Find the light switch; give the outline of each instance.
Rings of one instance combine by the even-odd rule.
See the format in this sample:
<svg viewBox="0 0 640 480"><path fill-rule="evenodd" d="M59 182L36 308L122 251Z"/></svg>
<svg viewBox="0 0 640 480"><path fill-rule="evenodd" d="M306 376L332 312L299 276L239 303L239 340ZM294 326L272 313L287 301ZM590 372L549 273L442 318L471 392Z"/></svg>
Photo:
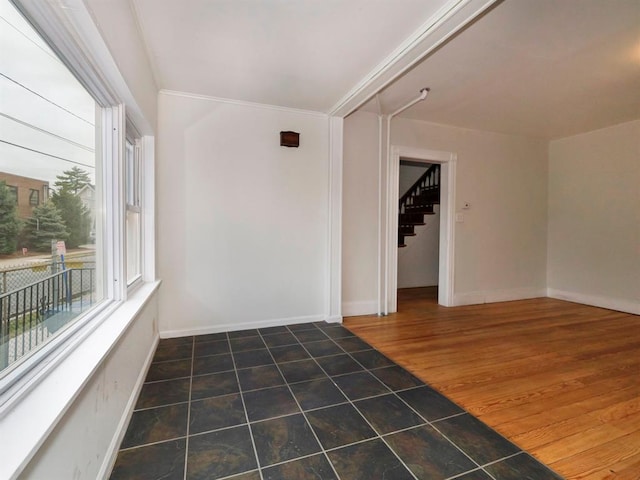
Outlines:
<svg viewBox="0 0 640 480"><path fill-rule="evenodd" d="M455 219L456 221L456 223L463 223L464 221L464 214L462 213L456 213Z"/></svg>

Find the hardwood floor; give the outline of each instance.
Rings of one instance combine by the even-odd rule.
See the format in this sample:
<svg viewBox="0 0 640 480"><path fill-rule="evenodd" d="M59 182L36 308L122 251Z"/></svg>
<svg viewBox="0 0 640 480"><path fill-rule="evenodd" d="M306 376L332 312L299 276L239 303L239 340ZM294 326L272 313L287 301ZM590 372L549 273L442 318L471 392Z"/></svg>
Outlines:
<svg viewBox="0 0 640 480"><path fill-rule="evenodd" d="M546 298L471 306L448 308L437 305L435 288L399 290L398 313L385 317L367 316L346 318L344 325L378 349L568 479L640 479L640 317L633 315Z"/></svg>

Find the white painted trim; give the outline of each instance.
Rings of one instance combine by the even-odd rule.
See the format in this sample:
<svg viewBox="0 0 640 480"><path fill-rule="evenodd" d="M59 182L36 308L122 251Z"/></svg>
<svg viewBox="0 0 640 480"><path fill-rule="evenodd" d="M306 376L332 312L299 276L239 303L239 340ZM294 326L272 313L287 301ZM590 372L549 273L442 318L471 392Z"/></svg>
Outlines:
<svg viewBox="0 0 640 480"><path fill-rule="evenodd" d="M321 117L328 117L327 113L314 111L286 107L274 105L257 103L253 102L232 99L191 93L165 89L161 89L159 93L167 95L193 99L211 101L228 104L247 107L273 110L291 113Z"/></svg>
<svg viewBox="0 0 640 480"><path fill-rule="evenodd" d="M452 37L499 0L450 0L403 42L386 58L370 72L350 91L331 108L330 115L345 117L367 101Z"/></svg>
<svg viewBox="0 0 640 480"><path fill-rule="evenodd" d="M97 479L101 479L108 480L110 476L116 460L120 445L123 439L145 380L146 376L155 354L160 338L156 336L153 346L148 353L142 368L139 373L129 399L117 427L114 435L106 451L103 463L96 476Z"/></svg>
<svg viewBox="0 0 640 480"><path fill-rule="evenodd" d="M398 256L397 237L398 225L399 169L400 159L404 158L426 163L441 163L441 188L440 221L439 288L438 303L444 306L454 306L455 230L455 183L457 155L452 152L424 149L401 146L392 146L388 164L387 197L385 210L388 227L385 232L386 254L389 266L386 273L381 280L385 283L388 309L382 313L391 313L397 311L397 272Z"/></svg>
<svg viewBox="0 0 640 480"><path fill-rule="evenodd" d="M563 300L598 307L636 315L640 315L640 301L636 301L624 299L620 299L596 295L586 294L575 292L566 291L549 288L547 290L547 296L551 298Z"/></svg>
<svg viewBox="0 0 640 480"><path fill-rule="evenodd" d="M323 315L312 315L308 316L304 316L265 320L253 321L234 323L221 324L209 327L196 328L176 330L166 330L160 332L160 339L197 335L204 335L214 333L237 331L260 328L264 328L276 326L283 326L304 323L308 323L324 321L337 321L334 319L328 319Z"/></svg>
<svg viewBox="0 0 640 480"><path fill-rule="evenodd" d="M155 238L155 138L151 136L144 136L141 138L142 150L142 216L142 236L141 240L142 244L142 264L143 268L142 273L144 281L148 282L156 280L156 267L155 263L156 259Z"/></svg>
<svg viewBox="0 0 640 480"><path fill-rule="evenodd" d="M342 189L343 167L343 133L344 119L337 117L329 117L329 163L328 208L327 255L326 292L326 318L341 318L342 298Z"/></svg>
<svg viewBox="0 0 640 480"><path fill-rule="evenodd" d="M63 2L49 2L14 0L17 6L35 25L37 30L47 41L53 50L62 57L63 62L74 72L87 89L103 107L122 103L126 104L128 114L142 134L147 135L153 134L154 126L149 123L122 75L83 0L67 0Z"/></svg>
<svg viewBox="0 0 640 480"><path fill-rule="evenodd" d="M495 290L479 291L460 293L454 295L453 302L453 306L474 305L479 304L503 302L536 298L546 297L546 288L524 287L522 288Z"/></svg>
<svg viewBox="0 0 640 480"><path fill-rule="evenodd" d="M3 460L0 464L0 479L17 479L49 435L59 422L116 344L156 292L159 282L142 285L128 301L106 310L91 324L91 328L84 329L48 364L43 367L38 375L6 404L0 414L0 438L12 440L3 444ZM25 422L24 418L31 418L30 422Z"/></svg>
<svg viewBox="0 0 640 480"><path fill-rule="evenodd" d="M357 301L355 302L345 302L342 307L344 317L367 315L374 315L377 313L378 303L377 301Z"/></svg>

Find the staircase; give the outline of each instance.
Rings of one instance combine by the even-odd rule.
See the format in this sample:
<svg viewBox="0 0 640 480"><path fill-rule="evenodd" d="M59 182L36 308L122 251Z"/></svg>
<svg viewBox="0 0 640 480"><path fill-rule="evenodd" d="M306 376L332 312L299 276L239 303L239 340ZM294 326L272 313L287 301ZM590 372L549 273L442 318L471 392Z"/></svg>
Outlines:
<svg viewBox="0 0 640 480"><path fill-rule="evenodd" d="M432 164L429 168L409 189L399 200L398 243L398 247L405 247L405 236L416 236L415 229L416 226L425 225L424 216L435 214L433 205L440 204L440 164Z"/></svg>

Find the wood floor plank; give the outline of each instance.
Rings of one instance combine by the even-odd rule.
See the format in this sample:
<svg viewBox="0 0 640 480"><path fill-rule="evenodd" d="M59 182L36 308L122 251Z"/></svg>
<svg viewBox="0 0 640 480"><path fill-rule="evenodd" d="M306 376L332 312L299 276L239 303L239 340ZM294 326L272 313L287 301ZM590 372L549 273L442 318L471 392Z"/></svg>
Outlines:
<svg viewBox="0 0 640 480"><path fill-rule="evenodd" d="M413 373L569 479L602 480L607 479L640 480L640 316L546 298L451 308L437 306L437 289L399 290L398 313L383 317L371 316L345 318L345 326Z"/></svg>

